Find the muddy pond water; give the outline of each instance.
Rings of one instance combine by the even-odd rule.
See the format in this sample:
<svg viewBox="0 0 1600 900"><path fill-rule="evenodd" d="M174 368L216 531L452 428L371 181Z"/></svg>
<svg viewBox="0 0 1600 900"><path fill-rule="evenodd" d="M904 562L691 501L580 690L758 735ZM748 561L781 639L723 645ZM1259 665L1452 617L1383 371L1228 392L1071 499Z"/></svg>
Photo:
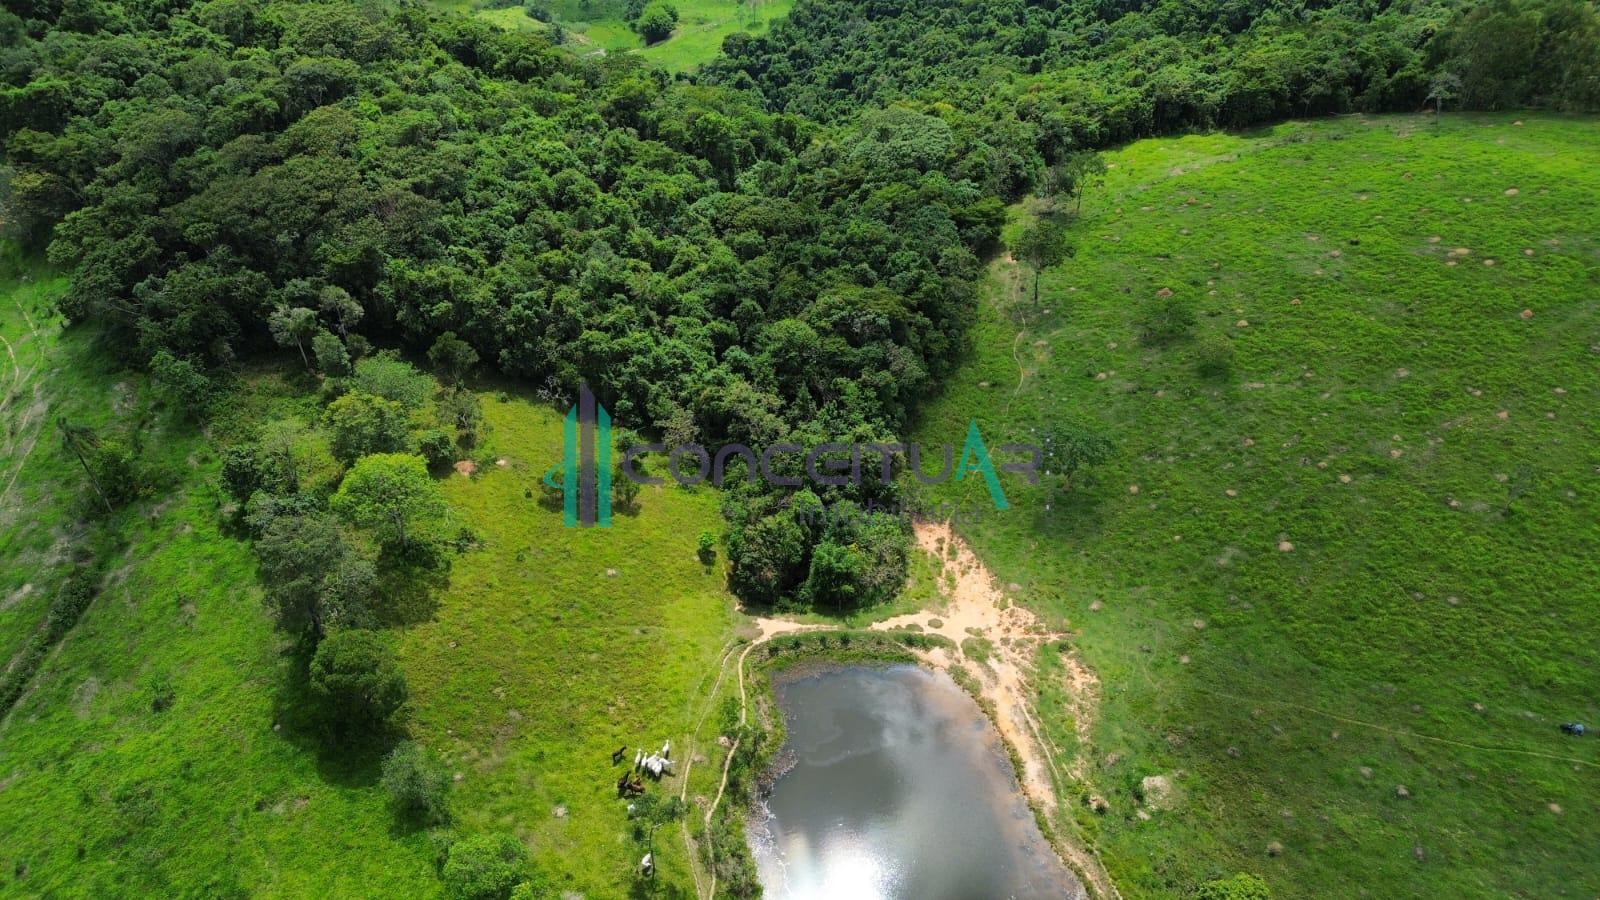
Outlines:
<svg viewBox="0 0 1600 900"><path fill-rule="evenodd" d="M965 900L969 898L1082 898L1083 887L1043 839L1018 785L997 733L974 701L947 676L910 665L833 667L778 676L773 686L788 729L779 758L780 774L751 823L749 835L766 895L772 898L917 898L921 900Z"/></svg>

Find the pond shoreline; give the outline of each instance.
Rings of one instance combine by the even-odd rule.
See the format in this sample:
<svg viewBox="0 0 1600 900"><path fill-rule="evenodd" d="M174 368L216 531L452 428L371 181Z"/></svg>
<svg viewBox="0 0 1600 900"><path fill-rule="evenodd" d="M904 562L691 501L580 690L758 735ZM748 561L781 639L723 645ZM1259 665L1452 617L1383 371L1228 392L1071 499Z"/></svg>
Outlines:
<svg viewBox="0 0 1600 900"><path fill-rule="evenodd" d="M928 858L924 823L909 829L902 817L916 811L912 821L942 823L938 828L956 835L953 845L977 855L976 870L958 870L966 875L1010 883L1021 895L1087 898L1087 888L1052 839L1017 773L1015 754L977 696L943 669L896 652L885 659L865 659L853 652L845 660L821 646L807 654L804 640L774 662L763 691L769 721L781 718L785 729L796 725L794 709L780 708L787 691L810 697L811 721L797 726L809 735L797 747L787 734L768 762L747 805L746 838L769 890L773 872L788 872L793 864L813 880L860 853L818 863L829 854L788 859L771 805L776 787L809 753L832 753L823 746L856 747L826 765L829 775L812 766L797 776L808 785L778 801L790 807L784 820L795 837L829 819L811 800L821 783L843 778L845 810L856 805L861 830L831 822L826 829L880 847L866 856L913 881L925 875L919 869L948 863L940 853ZM923 766L964 774L938 791L923 791L919 775L905 775ZM996 817L963 838L960 833L974 824L942 806L953 801L977 822ZM846 730L834 733L817 716ZM890 730L863 723L858 713ZM920 857L923 861L908 869L900 865ZM874 776L861 782L863 765ZM817 727L828 734L821 746ZM958 729L940 737L946 726Z"/></svg>

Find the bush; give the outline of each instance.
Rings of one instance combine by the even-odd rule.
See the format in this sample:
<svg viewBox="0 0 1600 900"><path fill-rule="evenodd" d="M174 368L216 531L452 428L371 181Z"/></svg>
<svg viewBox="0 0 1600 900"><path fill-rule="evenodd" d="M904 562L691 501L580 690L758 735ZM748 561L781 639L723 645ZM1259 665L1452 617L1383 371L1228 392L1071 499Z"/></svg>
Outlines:
<svg viewBox="0 0 1600 900"><path fill-rule="evenodd" d="M677 9L671 3L655 2L644 7L636 23L635 28L646 43L656 43L670 37L678 22L679 16Z"/></svg>
<svg viewBox="0 0 1600 900"><path fill-rule="evenodd" d="M1162 345L1169 344L1188 336L1195 323L1195 316L1188 304L1173 296L1158 299L1147 308L1139 324L1140 337L1145 344Z"/></svg>
<svg viewBox="0 0 1600 900"><path fill-rule="evenodd" d="M630 511L634 509L641 487L638 483L627 477L620 464L614 466L611 475L611 493L613 506L619 510Z"/></svg>
<svg viewBox="0 0 1600 900"><path fill-rule="evenodd" d="M1200 887L1194 894L1195 900L1270 900L1271 894L1265 882L1260 876L1247 873L1239 873L1229 878L1210 881Z"/></svg>
<svg viewBox="0 0 1600 900"><path fill-rule="evenodd" d="M1234 350L1230 339L1220 335L1212 335L1202 340L1196 350L1196 370L1202 377L1213 378L1225 378L1232 374Z"/></svg>
<svg viewBox="0 0 1600 900"><path fill-rule="evenodd" d="M163 349L155 354L150 363L151 376L160 394L167 403L178 408L186 415L196 418L204 418L211 399L211 381L197 364L191 360L174 356L171 352Z"/></svg>
<svg viewBox="0 0 1600 900"><path fill-rule="evenodd" d="M407 682L395 662L391 648L382 636L370 631L350 630L333 634L320 642L310 666L310 688L323 703L325 711L335 726L340 729L373 731L383 728L393 720L408 697Z"/></svg>
<svg viewBox="0 0 1600 900"><path fill-rule="evenodd" d="M326 330L322 330L315 334L312 340L313 355L320 370L328 376L343 377L351 373L351 359L349 351L337 336Z"/></svg>
<svg viewBox="0 0 1600 900"><path fill-rule="evenodd" d="M456 842L450 849L441 874L447 896L459 900L507 900L515 888L529 876L526 849L512 834L498 833L472 837Z"/></svg>
<svg viewBox="0 0 1600 900"><path fill-rule="evenodd" d="M121 506L143 495L148 485L137 465L135 452L119 439L105 439L98 444L89 458L89 466L106 499L114 506Z"/></svg>
<svg viewBox="0 0 1600 900"><path fill-rule="evenodd" d="M147 679L147 689L150 699L150 708L152 712L160 713L165 711L171 707L175 701L175 686L169 674L165 672L156 672Z"/></svg>
<svg viewBox="0 0 1600 900"><path fill-rule="evenodd" d="M454 436L442 429L434 428L422 432L418 438L418 448L430 469L442 469L454 463L456 456L456 448Z"/></svg>
<svg viewBox="0 0 1600 900"><path fill-rule="evenodd" d="M446 824L450 818L446 798L451 784L450 775L436 755L422 745L407 740L398 745L384 760L382 766L382 784L389 795L396 817L405 822L426 825Z"/></svg>

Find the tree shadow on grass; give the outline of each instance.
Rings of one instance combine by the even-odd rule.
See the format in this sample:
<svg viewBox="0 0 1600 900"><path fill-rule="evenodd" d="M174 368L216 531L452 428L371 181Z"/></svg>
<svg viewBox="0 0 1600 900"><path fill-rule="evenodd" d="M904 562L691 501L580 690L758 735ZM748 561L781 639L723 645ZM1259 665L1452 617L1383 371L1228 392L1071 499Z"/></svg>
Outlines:
<svg viewBox="0 0 1600 900"><path fill-rule="evenodd" d="M434 545L421 552L401 552L385 548L377 562L379 592L384 600L377 612L378 623L384 627L406 627L434 620L437 613L440 595L449 587L452 561L451 551L444 546Z"/></svg>
<svg viewBox="0 0 1600 900"><path fill-rule="evenodd" d="M1086 539L1101 532L1104 525L1103 503L1095 485L1091 483L1081 483L1066 491L1052 490L1044 501L1037 504L1032 510L1032 531L1050 538L1073 541Z"/></svg>
<svg viewBox="0 0 1600 900"><path fill-rule="evenodd" d="M391 725L370 733L352 733L337 728L323 713L321 703L310 687L308 675L309 664L314 651L308 640L294 643L280 654L286 665L274 700L274 729L280 737L315 759L318 776L325 783L341 787L373 787L380 781L382 758L406 735L400 726Z"/></svg>

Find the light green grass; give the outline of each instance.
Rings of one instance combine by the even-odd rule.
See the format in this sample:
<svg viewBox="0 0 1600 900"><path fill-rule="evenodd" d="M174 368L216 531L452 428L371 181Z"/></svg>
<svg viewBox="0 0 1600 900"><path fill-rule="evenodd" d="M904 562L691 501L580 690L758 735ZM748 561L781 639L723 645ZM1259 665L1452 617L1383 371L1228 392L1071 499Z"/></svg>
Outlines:
<svg viewBox="0 0 1600 900"><path fill-rule="evenodd" d="M75 550L109 551L105 589L46 660L14 710L0 726L0 896L427 896L437 890L423 836L396 838L372 765L351 767L318 755L302 735L274 731L287 662L262 607L249 549L218 531L215 455L197 431L155 406L143 378L115 369L110 351L82 328L62 333L47 303L64 285L36 266L6 284L0 319L25 371L21 401L6 405L7 468L21 473L0 509L0 577L7 597L18 583L33 583L36 590L0 615L7 658L37 625ZM81 521L83 475L61 446L54 422L59 414L108 432L139 428L145 441L142 459L161 487L157 495L120 511L110 524L124 539ZM160 713L150 707L155 682L170 682L175 703Z"/></svg>
<svg viewBox="0 0 1600 900"><path fill-rule="evenodd" d="M505 829L516 833L574 889L591 896L621 896L631 890L641 849L634 843L609 756L618 747L657 749L670 738L681 773L691 732L731 629L732 605L720 564L704 565L695 554L699 531L719 528L718 500L712 491L687 491L675 485L643 488L635 513L616 512L610 529L564 529L561 510L540 506L538 481L561 458L561 421L551 410L523 400L484 395L489 440L479 457L490 461L473 478L452 475L443 486L453 512L475 531L482 545L457 559L434 620L406 632L401 651L416 707L411 731L462 773L455 800L460 830ZM676 825L659 833L656 846L664 881L691 890L680 831ZM699 764L695 791L715 790L714 766ZM676 778L648 788L677 792Z"/></svg>
<svg viewBox="0 0 1600 900"><path fill-rule="evenodd" d="M975 417L992 447L1064 418L1090 423L1118 440L1119 456L1069 495L1007 483L1014 507L966 530L980 556L1031 605L1069 620L1103 687L1087 785L1068 785L1064 794L1128 896L1167 895L1236 869L1262 873L1280 896L1594 896L1600 885L1592 848L1600 845L1600 743L1561 736L1559 721L1600 721L1600 613L1593 602L1600 549L1600 439L1593 412L1600 403L1599 173L1592 164L1600 123L1551 116L1448 116L1293 123L1248 134L1143 141L1108 156L1115 168L1086 201L1076 259L1046 275L1041 309L1014 297L1006 262L995 262L971 360L924 416L917 437L928 445L957 439ZM1194 306L1197 336L1224 335L1237 350L1233 377L1210 381L1195 374L1195 340L1157 349L1140 344L1136 323L1162 287ZM1174 809L1138 816L1141 779L1172 774L1183 798ZM1073 747L1071 723L1054 682L1042 704L1057 743ZM1077 801L1088 790L1110 798L1111 812L1095 817ZM976 478L956 489L970 503L986 502Z"/></svg>
<svg viewBox="0 0 1600 900"><path fill-rule="evenodd" d="M0 731L0 894L279 896L430 896L438 892L429 834L395 829L372 756L348 759L298 728L287 647L264 613L249 546L220 531L216 446L291 427L316 470L319 402L295 367L255 367L236 382L206 438L159 407L142 377L117 370L89 331L61 332L47 304L65 285L36 269L9 282L0 319L25 373L17 388L37 409L9 401L5 418L14 445L40 435L33 453L9 455L22 468L0 530L5 596L32 582L0 617L8 655L36 628L73 547L108 545L103 532L80 524L82 477L48 424L60 413L110 432L143 422L146 464L160 475L157 494L120 512L110 524L127 538L113 549L106 590L52 655ZM610 750L672 741L681 764L731 630L732 606L720 565L697 559L696 536L720 524L714 492L645 488L635 513L619 512L611 530L565 530L560 515L523 495L560 455L560 419L526 401L485 398L489 437L479 453L492 461L475 479L453 475L443 484L455 519L479 534L481 546L458 558L432 620L397 635L412 687L413 735L443 753L462 777L452 801L458 834L507 829L526 839L539 865L590 896L619 896L632 891L637 851L609 762ZM690 885L681 833L674 825L656 841L663 885ZM692 780L696 794L715 790L718 765L702 761ZM165 679L176 689L172 709L151 710L152 687ZM673 778L650 790L679 789Z"/></svg>
<svg viewBox="0 0 1600 900"><path fill-rule="evenodd" d="M626 3L621 0L557 0L552 4L555 20L567 30L570 49L580 54L597 52L635 52L671 72L686 72L717 56L726 37L737 32L762 34L772 22L788 14L794 0L675 0L680 17L678 26L670 38L647 46L624 20ZM478 0L431 0L436 8L470 14L507 29L540 30L546 27L525 14L522 5L493 9Z"/></svg>
<svg viewBox="0 0 1600 900"><path fill-rule="evenodd" d="M7 258L0 281L0 414L4 429L0 441L0 555L7 564L0 568L0 658L9 661L39 622L62 575L59 564L71 538L64 503L51 503L68 472L51 419L51 399L60 403L86 386L71 373L57 376L53 359L58 331L49 307L65 286L65 280L40 267L25 267Z"/></svg>

